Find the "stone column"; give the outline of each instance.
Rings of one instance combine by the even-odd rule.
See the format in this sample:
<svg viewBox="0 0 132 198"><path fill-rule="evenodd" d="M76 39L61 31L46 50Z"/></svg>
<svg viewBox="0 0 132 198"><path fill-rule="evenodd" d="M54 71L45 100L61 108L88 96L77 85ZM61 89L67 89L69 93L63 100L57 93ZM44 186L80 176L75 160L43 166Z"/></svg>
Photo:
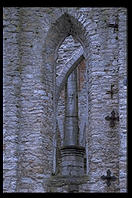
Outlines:
<svg viewBox="0 0 132 198"><path fill-rule="evenodd" d="M64 143L62 149L61 147L62 166L62 175L72 176L75 175L75 176L84 174L84 154L85 150L84 147L79 146L79 142L78 139L79 135L78 118L78 99L77 80L77 70L75 69L70 75L68 78L65 89L66 90L65 95L66 96L65 101L66 101L65 106L65 120L64 139Z"/></svg>
<svg viewBox="0 0 132 198"><path fill-rule="evenodd" d="M65 87L66 92L65 93L66 97L65 112L65 122L64 139L64 146L74 145L78 145L78 135L79 131L78 126L78 100L77 83L77 70L74 70L70 75L67 81L67 83Z"/></svg>

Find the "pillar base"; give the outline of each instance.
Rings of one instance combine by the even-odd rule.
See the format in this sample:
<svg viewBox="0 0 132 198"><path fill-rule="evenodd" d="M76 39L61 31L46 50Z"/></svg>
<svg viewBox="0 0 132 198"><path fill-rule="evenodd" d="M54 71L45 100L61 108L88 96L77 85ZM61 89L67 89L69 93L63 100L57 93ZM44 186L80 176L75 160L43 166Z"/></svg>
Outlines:
<svg viewBox="0 0 132 198"><path fill-rule="evenodd" d="M87 175L81 176L83 175L79 176L68 176L70 175L65 176L59 175L54 175L56 176L51 176L47 181L47 192L69 192L67 193L72 192L79 192L79 187L80 185L88 183L89 180Z"/></svg>
<svg viewBox="0 0 132 198"><path fill-rule="evenodd" d="M61 148L61 152L62 166L62 175L67 176L77 176L84 175L84 160L85 148L80 146L74 146L70 145L72 146L65 146Z"/></svg>

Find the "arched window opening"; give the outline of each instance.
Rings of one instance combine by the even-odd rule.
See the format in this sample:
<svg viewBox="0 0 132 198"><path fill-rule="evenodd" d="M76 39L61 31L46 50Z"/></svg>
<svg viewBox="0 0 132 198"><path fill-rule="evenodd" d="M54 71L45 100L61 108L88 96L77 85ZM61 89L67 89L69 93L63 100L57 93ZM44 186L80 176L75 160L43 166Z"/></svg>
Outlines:
<svg viewBox="0 0 132 198"><path fill-rule="evenodd" d="M56 158L57 162L57 172L60 173L62 172L61 168L62 168L61 154L60 149L61 148L68 145L71 146L78 146L86 148L85 147L85 132L87 119L86 116L86 67L85 60L84 58L82 59L76 63L76 67L71 72L66 79L62 90L61 90L57 108L57 139L58 137L57 144L57 154ZM65 38L65 39L59 48L58 51L56 63L56 77L58 80L60 75L65 72L65 68L69 63L74 56L76 56L79 48L83 48L79 42L77 42L71 35ZM84 173L86 173L86 155L85 153L83 159Z"/></svg>
<svg viewBox="0 0 132 198"><path fill-rule="evenodd" d="M88 78L86 75L87 81L84 77L87 72L88 68L89 38L88 34L85 28L82 23L78 21L78 16L73 16L65 13L57 19L55 23L53 23L48 31L46 41L44 45L43 55L44 63L42 67L42 73L44 73L46 78L50 84L53 88L52 94L53 104L53 121L52 125L53 131L53 149L52 156L53 154L52 168L51 172L55 175L60 173L70 175L68 174L82 175L82 171L84 174L84 164L85 150L89 150L85 146L85 131L87 131L87 120L85 124L85 122L88 118L88 96L86 100L84 95L83 99L81 92L88 93L88 86L84 86L88 85ZM75 125L79 127L76 134L77 146L72 147L63 149L64 145L65 134L64 130L65 122L65 97L66 88L65 86L68 79L76 69L77 74L77 89L80 89L77 92L78 101L82 101L85 100L86 106L82 108L83 102L77 103L79 107L77 117L78 115L78 124ZM81 108L85 110L86 113L81 112ZM82 76L82 72L84 69L84 76ZM80 71L78 68L81 62ZM79 154L79 164L77 157ZM80 74L80 83L78 80ZM86 160L89 158L87 154ZM86 88L86 91L81 91ZM85 64L81 63L83 60ZM83 86L83 78L84 79L84 84ZM67 51L68 47L70 49ZM65 168L67 169L65 173ZM71 157L68 155L72 155ZM70 161L66 161L71 159ZM72 128L78 128L74 127Z"/></svg>

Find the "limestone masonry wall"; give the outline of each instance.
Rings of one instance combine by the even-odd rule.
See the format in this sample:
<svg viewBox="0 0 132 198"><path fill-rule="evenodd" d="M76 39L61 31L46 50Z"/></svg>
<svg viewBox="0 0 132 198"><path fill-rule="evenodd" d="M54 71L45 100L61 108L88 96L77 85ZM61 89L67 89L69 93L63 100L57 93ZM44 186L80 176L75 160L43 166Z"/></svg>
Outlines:
<svg viewBox="0 0 132 198"><path fill-rule="evenodd" d="M79 145L85 147L85 174L78 184L78 192L127 192L127 82L127 9L122 7L101 7L97 8L67 7L5 7L3 10L3 118L3 183L3 192L69 192L69 184L61 185L65 180L61 174L61 155L60 150L63 145L64 132L65 92L65 86L68 77L75 68L77 69L78 95L79 137ZM108 168L117 179L108 187L105 180L100 179L102 175L106 175ZM114 121L114 126L110 127L110 122L106 117L111 117L112 110L119 119Z"/></svg>

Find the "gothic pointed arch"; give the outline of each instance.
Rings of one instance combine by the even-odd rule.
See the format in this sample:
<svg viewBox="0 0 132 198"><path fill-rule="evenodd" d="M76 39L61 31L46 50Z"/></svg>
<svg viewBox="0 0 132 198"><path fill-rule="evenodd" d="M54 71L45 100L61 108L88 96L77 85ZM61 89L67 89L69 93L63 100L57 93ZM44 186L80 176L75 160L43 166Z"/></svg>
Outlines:
<svg viewBox="0 0 132 198"><path fill-rule="evenodd" d="M57 91L56 74L56 66L57 52L59 48L65 39L67 37L71 35L74 39L80 43L83 49L83 54L81 50L80 54L81 53L80 55L75 62L69 66L68 70L64 76L60 87L61 87L63 83L66 80L64 80L69 73L73 71L74 64L78 59L82 58L82 53L85 59L86 67L87 68L88 68L88 64L89 44L89 37L87 32L85 28L81 22L79 22L78 18L70 15L66 13L65 13L61 16L52 24L47 33L43 49L43 57L42 74L45 73L46 79L43 80L47 81L48 86L51 86L53 90L52 96L53 102L53 130L53 159L54 157L53 171L55 174L57 166L56 165L57 161L56 157L57 145L57 123L56 119L57 115L57 97L58 93L59 89Z"/></svg>
<svg viewBox="0 0 132 198"><path fill-rule="evenodd" d="M43 56L44 64L43 66L47 73L53 72L54 71L53 66L54 68L54 63L57 57L57 51L59 47L64 40L64 39L70 35L71 35L79 42L80 42L83 48L85 57L88 52L88 45L89 43L88 38L89 38L87 34L88 34L84 27L82 23L78 21L78 19L66 13L65 13L57 19L55 23L53 23L49 29L47 34L46 39L43 50Z"/></svg>

